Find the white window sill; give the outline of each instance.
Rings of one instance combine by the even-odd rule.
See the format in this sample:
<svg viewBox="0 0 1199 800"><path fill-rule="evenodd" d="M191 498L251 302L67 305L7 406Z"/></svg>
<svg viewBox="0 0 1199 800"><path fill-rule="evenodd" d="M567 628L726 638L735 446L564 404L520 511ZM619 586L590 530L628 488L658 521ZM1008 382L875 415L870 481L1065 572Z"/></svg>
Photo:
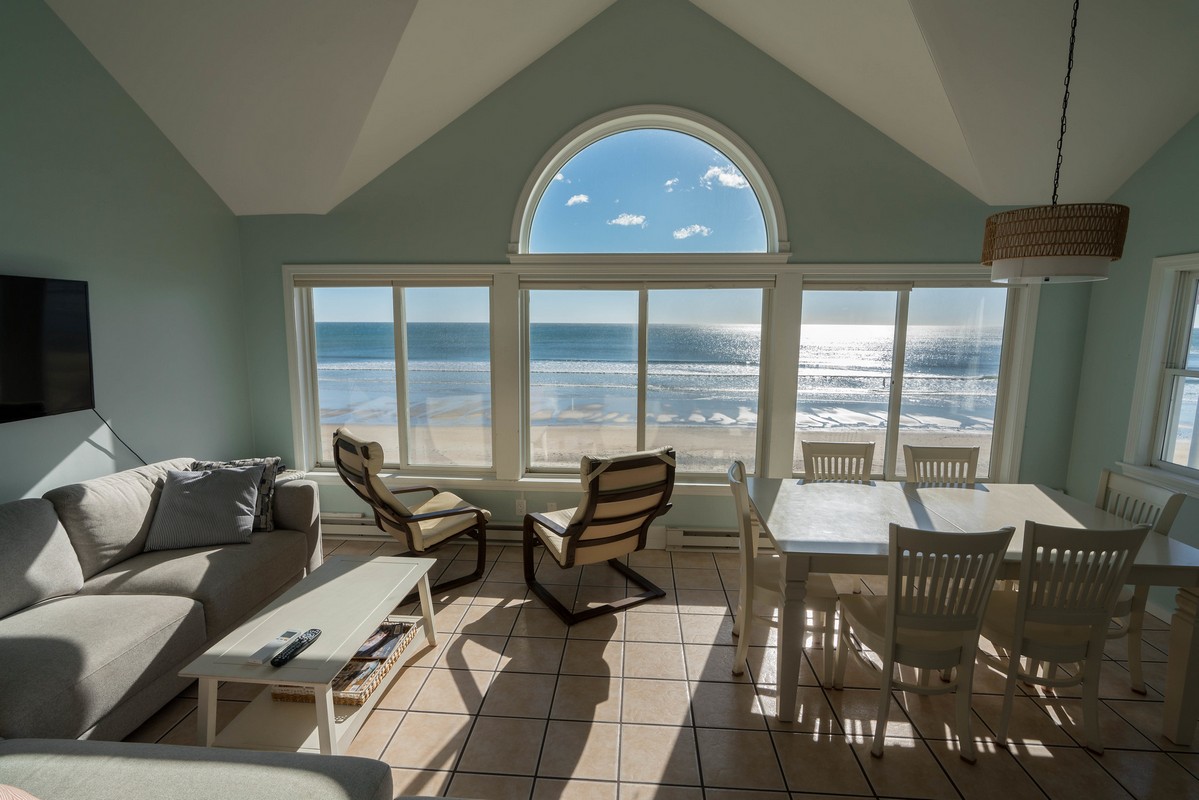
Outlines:
<svg viewBox="0 0 1199 800"><path fill-rule="evenodd" d="M581 490L578 475L545 475L527 476L516 481L502 480L487 476L439 475L419 475L384 472L379 475L389 488L413 485L433 485L440 489L457 490L566 493L577 493ZM687 496L729 496L729 487L723 475L713 475L711 480L693 477L676 479L674 494ZM320 486L343 486L344 482L334 469L319 468L305 472L305 478L313 481Z"/></svg>
<svg viewBox="0 0 1199 800"><path fill-rule="evenodd" d="M1123 474L1141 480L1178 492L1184 493L1192 497L1199 498L1199 480L1176 472L1158 467L1117 462L1118 471Z"/></svg>

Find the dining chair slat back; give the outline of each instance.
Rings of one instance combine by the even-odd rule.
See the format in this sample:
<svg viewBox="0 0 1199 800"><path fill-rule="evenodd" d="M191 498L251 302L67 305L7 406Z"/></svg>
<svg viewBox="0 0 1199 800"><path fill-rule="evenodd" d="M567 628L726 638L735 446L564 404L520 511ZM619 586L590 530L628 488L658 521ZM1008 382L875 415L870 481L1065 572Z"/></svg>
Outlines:
<svg viewBox="0 0 1199 800"><path fill-rule="evenodd" d="M1185 495L1135 478L1103 469L1101 472L1095 505L1134 524L1147 526L1158 535L1168 536L1185 499ZM1146 694L1142 663L1142 633L1149 588L1147 584L1124 587L1113 611L1114 624L1108 628L1107 639L1128 637L1127 650L1131 690L1140 694Z"/></svg>
<svg viewBox="0 0 1199 800"><path fill-rule="evenodd" d="M1007 676L1003 708L995 739L1005 747L1017 680L1052 687L1082 684L1084 743L1095 753L1102 753L1098 723L1098 697L1100 673L1108 626L1132 565L1149 531L1144 527L1121 530L1079 529L1040 524L1030 520L1025 526L1018 592L1006 589L994 592L983 626L983 634L999 648L1007 650ZM1057 678L1056 664L1082 663L1074 676ZM1029 671L1020 668L1021 656L1029 657ZM1045 675L1039 674L1040 664L1050 665Z"/></svg>
<svg viewBox="0 0 1199 800"><path fill-rule="evenodd" d="M872 755L882 757L893 687L923 695L956 691L956 718L961 758L973 762L976 757L970 722L973 675L979 635L996 576L1015 530L1010 527L981 533L931 531L909 528L892 523L889 527L888 595L842 597L842 620L835 686L843 686L846 652L856 652L848 640L851 634L880 656L882 663L880 694ZM919 685L894 678L897 664L920 670L921 680ZM939 670L947 678L945 683L930 687L927 678L929 670Z"/></svg>
<svg viewBox="0 0 1199 800"><path fill-rule="evenodd" d="M825 481L833 481L865 483L870 480L875 446L875 442L844 442L806 441L801 442L804 466L804 482Z"/></svg>
<svg viewBox="0 0 1199 800"><path fill-rule="evenodd" d="M953 446L918 446L904 444L903 448L907 482L937 485L974 485L976 478L980 448L976 446L965 447Z"/></svg>
<svg viewBox="0 0 1199 800"><path fill-rule="evenodd" d="M1162 535L1168 535L1185 499L1185 495L1150 483L1104 469L1101 473L1095 505L1134 524L1143 525Z"/></svg>

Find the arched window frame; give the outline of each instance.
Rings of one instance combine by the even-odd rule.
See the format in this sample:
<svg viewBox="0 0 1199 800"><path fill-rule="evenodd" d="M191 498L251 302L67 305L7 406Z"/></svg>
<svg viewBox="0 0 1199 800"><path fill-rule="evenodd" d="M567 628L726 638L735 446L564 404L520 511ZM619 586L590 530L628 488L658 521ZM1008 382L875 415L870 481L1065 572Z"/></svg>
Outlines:
<svg viewBox="0 0 1199 800"><path fill-rule="evenodd" d="M531 173L517 202L508 249L511 261L527 261L543 256L560 259L561 254L530 254L529 242L533 219L543 194L556 175L575 155L604 138L629 131L651 129L667 130L692 136L719 150L741 171L758 199L766 229L766 253L732 254L737 260L768 255L776 257L762 260L777 261L778 255L789 256L790 249L785 218L778 189L763 162L746 142L735 133L714 119L684 108L659 105L643 105L616 109L584 122L559 139L545 154ZM636 253L637 261L643 263L657 259L671 260L677 253ZM610 260L614 254L599 254L599 258ZM572 257L583 255L595 258L595 254L566 254ZM729 261L729 254L721 254L722 260Z"/></svg>

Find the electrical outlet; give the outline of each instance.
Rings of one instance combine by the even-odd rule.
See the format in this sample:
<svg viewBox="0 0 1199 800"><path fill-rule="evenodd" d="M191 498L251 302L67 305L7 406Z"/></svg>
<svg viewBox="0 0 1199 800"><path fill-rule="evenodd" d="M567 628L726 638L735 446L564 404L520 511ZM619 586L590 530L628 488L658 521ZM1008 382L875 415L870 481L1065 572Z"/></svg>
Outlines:
<svg viewBox="0 0 1199 800"><path fill-rule="evenodd" d="M552 502L548 502L546 506L547 511L550 512L557 511L558 507L557 503Z"/></svg>
<svg viewBox="0 0 1199 800"><path fill-rule="evenodd" d="M527 512L527 503L523 493L515 500L515 512L518 517L523 518Z"/></svg>

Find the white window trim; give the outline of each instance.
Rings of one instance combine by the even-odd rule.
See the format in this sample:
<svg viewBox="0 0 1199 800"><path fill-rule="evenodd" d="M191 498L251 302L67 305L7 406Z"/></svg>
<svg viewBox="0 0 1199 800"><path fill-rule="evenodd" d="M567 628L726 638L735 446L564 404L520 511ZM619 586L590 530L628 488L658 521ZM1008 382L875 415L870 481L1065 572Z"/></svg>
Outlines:
<svg viewBox="0 0 1199 800"><path fill-rule="evenodd" d="M1159 434L1159 407L1173 329L1173 319L1178 298L1176 293L1181 273L1199 271L1199 252L1156 258L1152 261L1146 307L1123 462L1119 465L1122 471L1199 497L1199 479L1195 478L1192 470L1180 467L1176 470L1164 464L1155 464L1154 454Z"/></svg>
<svg viewBox="0 0 1199 800"><path fill-rule="evenodd" d="M764 283L767 309L762 321L764 339L761 395L769 404L759 426L758 475L783 478L792 476L800 311L804 283L823 285L852 282L919 282L923 285L981 285L987 283L988 270L973 264L752 264L725 259L720 263L664 263L641 256L607 257L604 268L593 271L559 263L502 264L284 265L283 292L291 398L293 447L298 465L308 469L319 460L320 439L313 369L315 354L307 287L326 285L491 285L493 419L520 420L524 401L524 350L520 286L548 282L563 289L607 284L614 280L679 287L757 281ZM1039 286L1010 289L993 450L992 482L1014 482L1018 475L1036 325ZM441 484L492 490L558 491L577 484L575 476L525 472L521 423L493 425L493 469L456 471L440 474L420 466L404 479L435 475ZM696 494L717 494L728 491L719 475L688 478L680 485L696 487ZM314 476L332 475L331 485L339 481L330 469L314 470Z"/></svg>
<svg viewBox="0 0 1199 800"><path fill-rule="evenodd" d="M639 105L615 109L587 120L560 138L545 154L531 173L519 197L512 226L508 252L512 256L527 255L530 232L535 211L545 190L563 166L582 150L599 140L618 133L648 128L668 130L693 136L720 150L742 173L756 194L765 222L767 252L787 254L790 250L781 196L764 163L742 138L718 121L688 109L665 105Z"/></svg>

